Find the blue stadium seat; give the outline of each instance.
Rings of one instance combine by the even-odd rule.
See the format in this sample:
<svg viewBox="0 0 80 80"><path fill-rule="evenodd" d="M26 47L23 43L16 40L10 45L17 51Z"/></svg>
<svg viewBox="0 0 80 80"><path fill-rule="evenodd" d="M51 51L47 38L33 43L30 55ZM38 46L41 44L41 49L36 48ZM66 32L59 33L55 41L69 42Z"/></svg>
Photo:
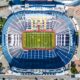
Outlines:
<svg viewBox="0 0 80 80"><path fill-rule="evenodd" d="M2 33L2 46L4 54L6 57L11 67L13 66L18 68L27 69L55 69L63 67L70 61L74 54L75 48L76 50L75 41L75 36L74 36L75 34L74 27L72 23L68 17L64 14L60 12L56 11L33 11L30 10L26 11L20 11L15 13L8 18L4 26ZM43 14L47 16L49 16L49 15L57 19L52 19L52 23L50 24L48 21L48 25L46 27L47 30L50 29L54 30L56 32L56 36L58 36L57 43L55 49L49 50L24 50L21 45L17 47L18 46L9 46L6 40L7 40L7 34L17 34L19 35L19 38L21 42L19 43L23 42L21 40L22 37L21 37L22 32L26 30L27 29L31 30L31 22L26 21L24 17L25 13L27 17L27 14L32 14L30 15L34 14L36 17L36 14ZM61 43L61 35L63 36L62 39L62 45L61 45L60 41ZM11 28L12 33L10 31ZM66 38L64 37L65 35L66 37ZM72 43L70 42L71 40L72 42ZM9 47L9 52L8 50Z"/></svg>

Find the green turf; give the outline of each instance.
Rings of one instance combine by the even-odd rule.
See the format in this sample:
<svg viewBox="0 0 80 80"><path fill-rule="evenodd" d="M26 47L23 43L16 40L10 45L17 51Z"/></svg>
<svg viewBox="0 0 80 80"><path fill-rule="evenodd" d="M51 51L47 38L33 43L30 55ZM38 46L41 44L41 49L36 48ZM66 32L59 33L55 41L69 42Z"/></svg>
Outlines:
<svg viewBox="0 0 80 80"><path fill-rule="evenodd" d="M5 18L1 18L0 21L0 33L1 31L3 26L6 20Z"/></svg>
<svg viewBox="0 0 80 80"><path fill-rule="evenodd" d="M54 48L55 46L55 36L53 32L25 32L23 36L23 40L22 38L23 44L24 49L25 48L30 48L28 49L33 48Z"/></svg>

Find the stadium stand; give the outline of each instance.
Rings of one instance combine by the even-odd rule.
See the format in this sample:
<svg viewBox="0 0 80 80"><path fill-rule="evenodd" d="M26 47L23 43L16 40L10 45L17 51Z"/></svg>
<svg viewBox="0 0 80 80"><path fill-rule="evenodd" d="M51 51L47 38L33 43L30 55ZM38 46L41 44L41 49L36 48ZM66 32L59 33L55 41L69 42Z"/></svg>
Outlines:
<svg viewBox="0 0 80 80"><path fill-rule="evenodd" d="M74 27L70 19L63 13L56 11L33 11L29 10L27 11L20 11L15 13L8 17L8 18L4 26L2 33L2 41L3 41L2 45L4 54L7 59L9 63L11 68L13 69L15 69L11 67L13 67L21 69L57 69L63 67L65 67L66 64L69 63L69 62L72 58L74 54L76 48L75 39L75 32ZM38 28L37 27L34 29L34 26L32 29L32 17L36 16L39 17L40 16L41 18L42 14L46 19L46 23L45 25L42 23L40 24L44 26L40 29L53 30L55 31L56 45L56 47L54 49L50 50L24 50L22 46L22 35L23 31L28 30L34 30L34 31ZM42 21L43 21L43 16L41 20ZM36 25L36 23L34 24ZM38 16L37 15L38 13ZM46 27L45 26L46 24Z"/></svg>

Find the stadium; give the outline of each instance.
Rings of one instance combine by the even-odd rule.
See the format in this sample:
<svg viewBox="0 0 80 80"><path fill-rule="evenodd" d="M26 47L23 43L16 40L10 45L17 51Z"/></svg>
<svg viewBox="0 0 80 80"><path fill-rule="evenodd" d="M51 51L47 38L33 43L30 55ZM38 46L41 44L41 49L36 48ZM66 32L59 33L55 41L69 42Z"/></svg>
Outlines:
<svg viewBox="0 0 80 80"><path fill-rule="evenodd" d="M12 71L19 72L23 73L28 71L29 69L29 72L33 72L31 71L35 69L46 70L46 69L48 70L53 69L51 70L59 69L63 67L68 64L71 60L73 56L76 49L76 33L75 35L76 29L75 31L74 25L69 17L63 12L52 10L47 9L44 7L42 8L46 10L34 10L34 7L30 7L33 9L29 10L22 10L14 13L10 15L7 19L2 31L2 46L3 52L9 64ZM45 74L45 72L44 70L42 74Z"/></svg>

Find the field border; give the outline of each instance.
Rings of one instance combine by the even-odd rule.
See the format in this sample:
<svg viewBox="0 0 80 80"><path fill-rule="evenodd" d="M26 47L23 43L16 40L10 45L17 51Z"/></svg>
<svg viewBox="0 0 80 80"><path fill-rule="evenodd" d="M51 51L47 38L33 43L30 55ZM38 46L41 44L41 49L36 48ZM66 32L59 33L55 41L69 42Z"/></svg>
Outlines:
<svg viewBox="0 0 80 80"><path fill-rule="evenodd" d="M54 31L51 29L47 30L29 30L23 31L22 36L23 39L23 33L28 32L53 32L54 34L54 36L55 40L54 38L55 42L54 44L56 48L56 36L55 31ZM22 48L25 50L51 50L55 48L24 48L23 45L24 43L22 41ZM52 43L53 43L53 42L52 41Z"/></svg>

